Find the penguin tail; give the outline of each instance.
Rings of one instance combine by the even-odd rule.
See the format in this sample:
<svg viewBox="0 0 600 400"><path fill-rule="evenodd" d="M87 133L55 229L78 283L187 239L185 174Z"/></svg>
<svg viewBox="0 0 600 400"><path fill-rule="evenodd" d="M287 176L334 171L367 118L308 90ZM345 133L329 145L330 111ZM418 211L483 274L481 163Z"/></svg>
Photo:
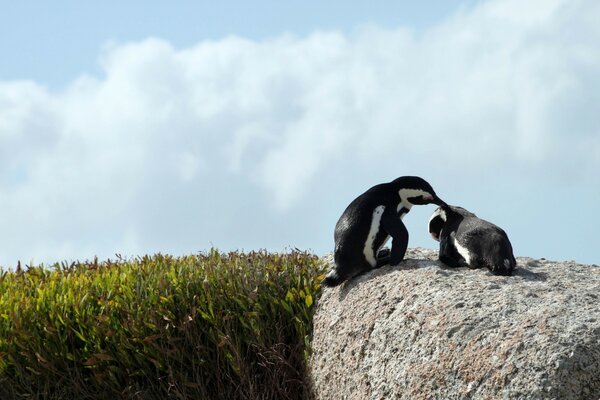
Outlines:
<svg viewBox="0 0 600 400"><path fill-rule="evenodd" d="M332 269L326 276L320 284L326 287L332 287L340 285L345 279L339 275L337 270L336 269Z"/></svg>
<svg viewBox="0 0 600 400"><path fill-rule="evenodd" d="M515 257L511 255L511 257L504 260L504 264L507 270L509 270L512 274L512 272L516 267L517 265Z"/></svg>
<svg viewBox="0 0 600 400"><path fill-rule="evenodd" d="M492 272L497 275L511 276L514 268L516 267L516 261L513 256L512 258L507 258L502 260L493 267Z"/></svg>

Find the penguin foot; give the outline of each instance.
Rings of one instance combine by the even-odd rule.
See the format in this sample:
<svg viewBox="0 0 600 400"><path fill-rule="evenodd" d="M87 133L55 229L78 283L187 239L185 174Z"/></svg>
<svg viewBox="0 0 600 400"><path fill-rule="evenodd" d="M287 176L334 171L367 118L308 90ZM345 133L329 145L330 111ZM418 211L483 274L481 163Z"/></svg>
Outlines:
<svg viewBox="0 0 600 400"><path fill-rule="evenodd" d="M345 279L338 274L337 270L333 269L326 276L323 280L322 279L321 285L327 287L332 287L340 285Z"/></svg>
<svg viewBox="0 0 600 400"><path fill-rule="evenodd" d="M391 253L391 250L388 248L383 248L378 251L376 258L383 258L390 257Z"/></svg>
<svg viewBox="0 0 600 400"><path fill-rule="evenodd" d="M390 263L391 257L391 250L388 248L384 248L380 250L379 250L376 257L376 265L372 268L379 268Z"/></svg>

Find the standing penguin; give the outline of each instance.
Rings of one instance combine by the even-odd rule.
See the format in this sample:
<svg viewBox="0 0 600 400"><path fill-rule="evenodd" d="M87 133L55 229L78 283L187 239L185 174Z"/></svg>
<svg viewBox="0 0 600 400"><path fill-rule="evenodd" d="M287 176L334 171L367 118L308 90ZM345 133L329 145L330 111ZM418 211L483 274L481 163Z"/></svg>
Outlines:
<svg viewBox="0 0 600 400"><path fill-rule="evenodd" d="M487 221L480 219L474 214L460 207L446 205L438 208L431 217L429 223L429 232L434 239L440 242L439 259L445 264L451 267L465 266L471 268L487 267L493 274L510 276L516 266L516 262L511 244L506 233L499 227Z"/></svg>
<svg viewBox="0 0 600 400"><path fill-rule="evenodd" d="M371 188L351 202L339 219L335 228L335 245L334 256L335 266L326 276L322 283L325 286L337 286L346 280L371 269L387 264L396 265L403 260L408 244L409 233L402 221L403 216L408 213L413 205L421 205L433 203L441 206L446 204L438 198L430 184L420 177L406 176L395 179L391 182L377 185ZM379 251L391 236L393 240L391 251Z"/></svg>

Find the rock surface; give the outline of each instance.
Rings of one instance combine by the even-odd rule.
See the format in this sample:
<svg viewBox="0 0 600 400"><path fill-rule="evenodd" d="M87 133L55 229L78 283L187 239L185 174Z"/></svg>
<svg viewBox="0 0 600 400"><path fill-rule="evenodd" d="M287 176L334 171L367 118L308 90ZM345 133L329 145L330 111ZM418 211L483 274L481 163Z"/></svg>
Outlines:
<svg viewBox="0 0 600 400"><path fill-rule="evenodd" d="M519 257L513 277L494 276L486 270L449 269L437 261L437 250L410 249L399 267L386 266L356 278L336 288L324 288L316 309L310 369L317 399L565 399L600 399L600 267Z"/></svg>

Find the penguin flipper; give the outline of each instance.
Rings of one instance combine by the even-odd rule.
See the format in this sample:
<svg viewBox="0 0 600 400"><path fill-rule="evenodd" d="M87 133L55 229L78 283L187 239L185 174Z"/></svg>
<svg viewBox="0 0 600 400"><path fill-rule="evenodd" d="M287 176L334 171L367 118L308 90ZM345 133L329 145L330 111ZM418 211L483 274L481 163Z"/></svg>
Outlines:
<svg viewBox="0 0 600 400"><path fill-rule="evenodd" d="M440 239L439 260L447 266L453 268L461 266L458 257L458 253L454 247L448 239L448 235L443 235Z"/></svg>
<svg viewBox="0 0 600 400"><path fill-rule="evenodd" d="M391 256L391 252L389 248L385 248L380 250L379 250L376 257L376 264L374 268L378 268L385 265L389 264Z"/></svg>
<svg viewBox="0 0 600 400"><path fill-rule="evenodd" d="M407 229L401 219L395 213L386 211L382 216L381 223L382 228L392 237L392 244L389 259L389 264L393 266L398 265L404 258L408 246L409 234Z"/></svg>

